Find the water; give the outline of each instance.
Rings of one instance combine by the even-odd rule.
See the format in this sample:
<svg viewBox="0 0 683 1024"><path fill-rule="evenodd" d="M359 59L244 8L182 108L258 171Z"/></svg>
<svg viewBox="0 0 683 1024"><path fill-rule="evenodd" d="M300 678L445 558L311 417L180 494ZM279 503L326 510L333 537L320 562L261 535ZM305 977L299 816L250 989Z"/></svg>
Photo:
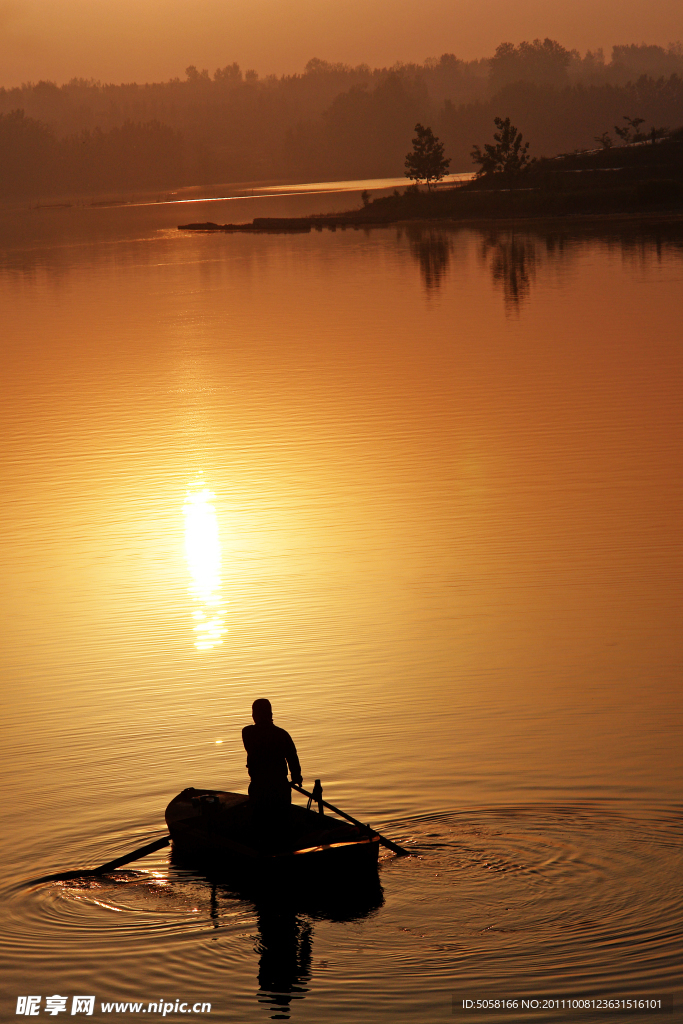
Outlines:
<svg viewBox="0 0 683 1024"><path fill-rule="evenodd" d="M681 367L680 324L683 236L678 229L523 231L418 226L291 236L189 235L175 231L178 207L5 211L1 262L3 509L3 768L10 826L3 829L3 1019L14 1019L18 996L66 996L96 994L95 1019L117 1019L100 1002L211 1002L210 1019L226 1021L428 1022L451 1019L452 999L673 997L681 1006ZM244 892L180 867L165 850L104 879L34 885L41 875L100 863L162 834L165 803L186 785L246 789L240 733L256 696L270 696L278 723L293 732L307 783L321 776L327 799L382 828L414 856L382 859L378 886L366 892ZM588 1008L522 1009L458 1012L462 1020L588 1021L622 1016ZM337 197L310 194L259 199L261 216L344 207ZM254 200L195 207L193 219L238 220L255 216Z"/></svg>

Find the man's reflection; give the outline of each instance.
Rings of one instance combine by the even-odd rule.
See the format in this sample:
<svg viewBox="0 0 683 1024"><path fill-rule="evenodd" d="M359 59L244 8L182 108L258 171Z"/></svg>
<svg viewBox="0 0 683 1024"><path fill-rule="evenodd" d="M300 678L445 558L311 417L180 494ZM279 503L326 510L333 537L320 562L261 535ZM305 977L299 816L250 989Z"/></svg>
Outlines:
<svg viewBox="0 0 683 1024"><path fill-rule="evenodd" d="M270 1011L269 1020L290 1020L292 1000L304 998L309 989L312 973L313 921L318 920L345 922L361 920L383 905L384 897L379 880L376 875L364 884L339 884L338 880L322 889L312 888L310 884L300 891L290 886L237 892L214 884L211 889L210 914L215 927L220 928L221 908L229 911L237 900L250 902L255 911L259 934L255 949L259 956L257 999Z"/></svg>
<svg viewBox="0 0 683 1024"><path fill-rule="evenodd" d="M260 955L258 975L259 991L259 1001L280 1012L272 1014L270 1019L288 1019L290 1003L295 998L302 998L308 990L308 982L311 976L312 924L303 914L296 913L295 908L264 903L256 907L259 937L256 948Z"/></svg>

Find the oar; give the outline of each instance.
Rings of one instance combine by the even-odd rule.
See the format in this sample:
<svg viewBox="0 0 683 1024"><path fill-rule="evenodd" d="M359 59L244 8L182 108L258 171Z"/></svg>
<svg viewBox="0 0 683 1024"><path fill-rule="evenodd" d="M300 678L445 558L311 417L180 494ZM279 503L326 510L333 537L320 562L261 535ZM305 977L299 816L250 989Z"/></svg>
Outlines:
<svg viewBox="0 0 683 1024"><path fill-rule="evenodd" d="M110 861L94 869L88 869L77 871L72 871L49 875L35 880L30 884L38 884L55 881L65 881L78 878L96 876L108 873L126 864L133 862L167 846L171 840L170 834L160 838L128 854Z"/></svg>
<svg viewBox="0 0 683 1024"><path fill-rule="evenodd" d="M318 793L314 794L308 792L298 785L291 783L292 788L322 805L332 812L349 821L374 836L377 836L381 844L398 855L410 855L408 851L379 833L368 825L363 823L332 805L321 798Z"/></svg>

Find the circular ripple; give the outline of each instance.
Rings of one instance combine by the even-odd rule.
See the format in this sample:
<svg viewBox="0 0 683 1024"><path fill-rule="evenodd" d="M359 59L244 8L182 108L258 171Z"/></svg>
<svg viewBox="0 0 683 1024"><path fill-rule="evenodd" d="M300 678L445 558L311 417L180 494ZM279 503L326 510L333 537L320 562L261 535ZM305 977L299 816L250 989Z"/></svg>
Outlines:
<svg viewBox="0 0 683 1024"><path fill-rule="evenodd" d="M123 871L101 878L16 888L6 902L0 954L13 961L58 962L116 960L120 986L130 977L145 980L152 970L158 988L171 970L179 991L190 991L202 977L207 991L230 978L231 989L247 1001L254 977L280 977L288 963L293 985L308 984L316 991L319 1011L331 1019L363 1019L362 998L372 1010L372 1022L393 1018L378 992L411 1007L412 1019L433 1019L435 1006L450 1005L451 994L493 997L657 994L679 990L682 971L683 867L683 816L676 806L643 813L597 802L593 804L491 808L425 816L389 823L385 830L412 851L413 857L385 859L380 868L384 893L362 914L339 915L293 903L282 911L215 886L201 876L172 867L166 853L146 860L145 871ZM149 967L149 951L154 949L155 967Z"/></svg>
<svg viewBox="0 0 683 1024"><path fill-rule="evenodd" d="M680 978L683 907L682 817L678 808L664 809L655 815L634 816L600 804L578 806L505 808L421 817L402 824L405 842L417 854L414 860L389 863L385 871L396 877L402 897L393 905L399 914L413 900L420 900L425 914L421 948L411 948L405 961L413 967L429 965L438 974L450 974L461 985L510 992L510 979L533 990L540 982L572 993L589 991L671 991Z"/></svg>

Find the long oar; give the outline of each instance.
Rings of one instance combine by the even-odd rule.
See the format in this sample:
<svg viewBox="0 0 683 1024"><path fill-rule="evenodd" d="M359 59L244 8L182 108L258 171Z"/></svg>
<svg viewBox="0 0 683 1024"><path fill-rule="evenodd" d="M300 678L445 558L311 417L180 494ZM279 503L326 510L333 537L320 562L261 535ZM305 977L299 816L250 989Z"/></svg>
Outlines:
<svg viewBox="0 0 683 1024"><path fill-rule="evenodd" d="M110 861L94 869L89 869L65 872L46 876L33 880L32 884L37 884L54 881L65 881L78 878L96 876L108 873L126 864L133 862L167 846L171 840L170 834L160 838L128 854Z"/></svg>
<svg viewBox="0 0 683 1024"><path fill-rule="evenodd" d="M308 792L298 785L291 783L292 788L309 798L309 801L314 800L336 814L373 835L378 837L381 844L398 855L410 855L408 851L379 833L368 825L363 823L322 799L318 793L313 794Z"/></svg>

